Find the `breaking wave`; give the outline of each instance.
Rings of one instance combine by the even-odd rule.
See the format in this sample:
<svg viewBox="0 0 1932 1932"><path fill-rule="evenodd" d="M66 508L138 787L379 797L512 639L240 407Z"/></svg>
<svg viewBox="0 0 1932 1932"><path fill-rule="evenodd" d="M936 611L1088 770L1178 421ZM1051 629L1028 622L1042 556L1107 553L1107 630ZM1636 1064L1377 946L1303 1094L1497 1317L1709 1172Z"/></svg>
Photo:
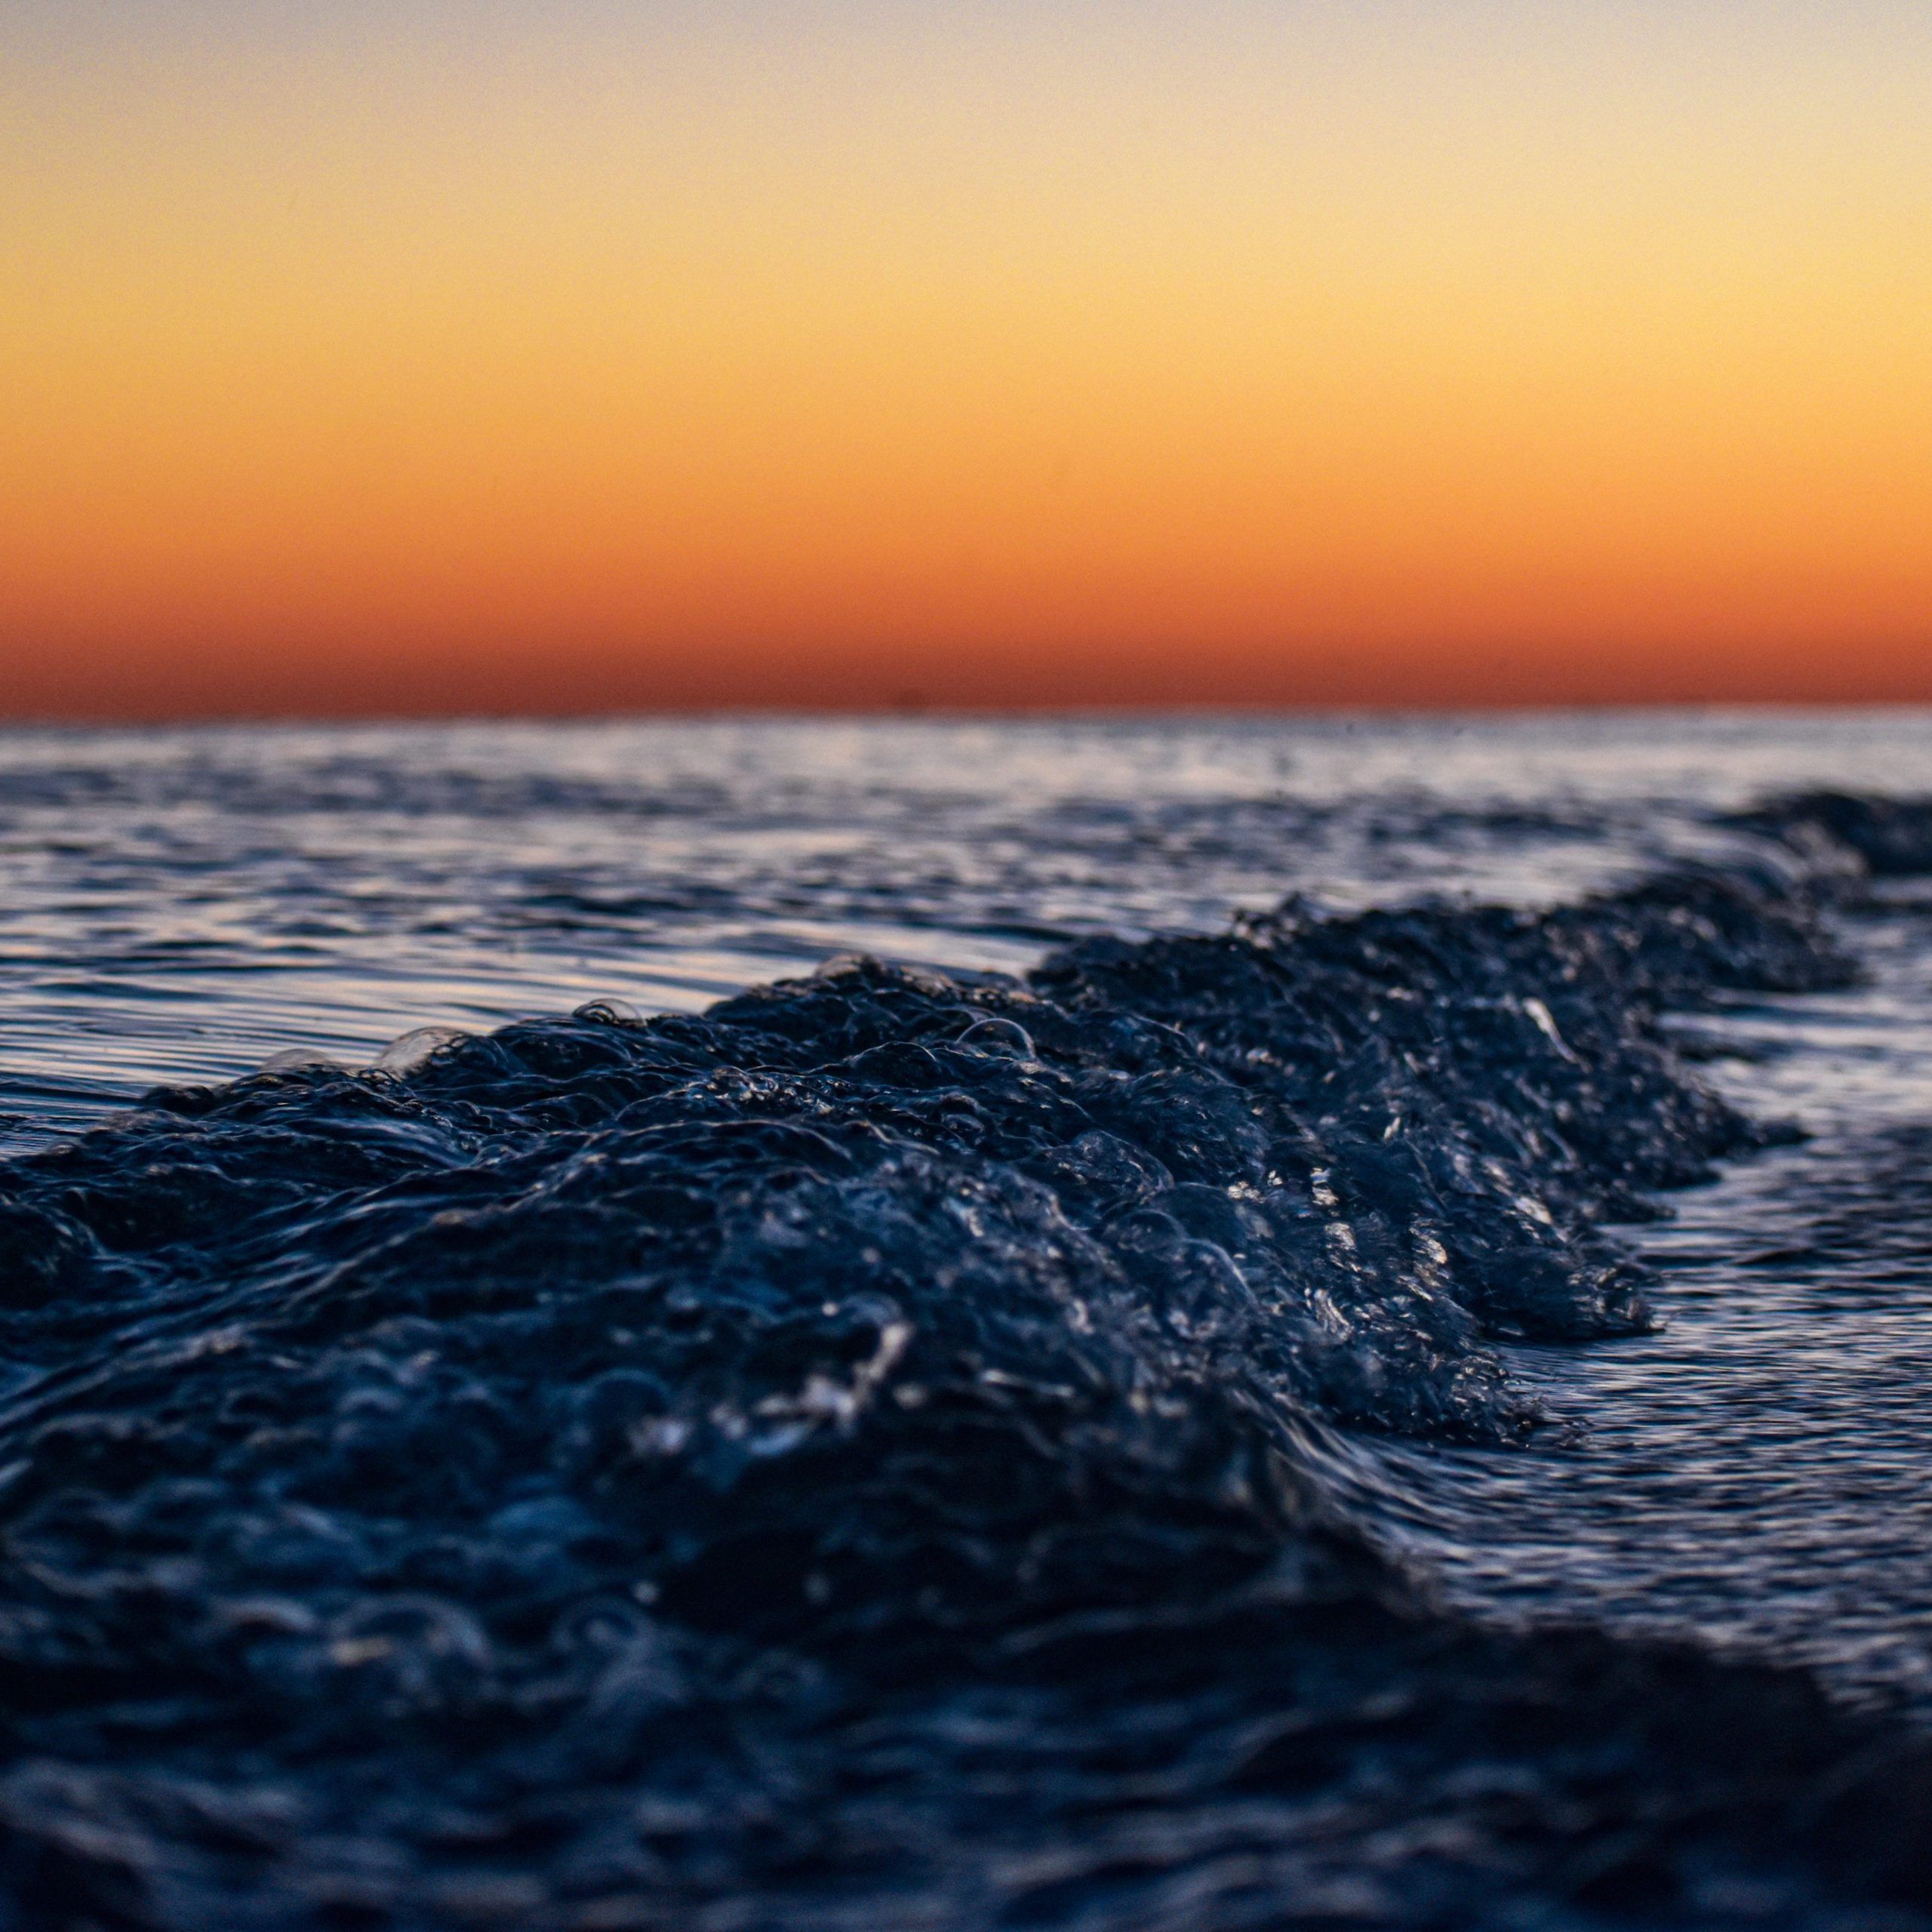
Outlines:
<svg viewBox="0 0 1932 1932"><path fill-rule="evenodd" d="M1217 937L1083 941L1021 979L920 974L854 958L690 1017L641 1021L608 1006L405 1051L374 1072L294 1065L220 1088L163 1090L113 1125L0 1170L0 1923L69 1927L1248 1926L1292 1922L1845 1924L1836 1900L1868 1893L1932 1908L1932 1755L1905 1728L1834 1707L1803 1676L1587 1632L1478 1628L1386 1555L1331 1472L1339 1430L1501 1444L1539 1426L1497 1344L1617 1336L1651 1321L1643 1273L1613 1230L1791 1130L1743 1118L1696 1076L1660 1017L1727 998L1848 984L1832 914L1866 877L1932 862L1932 809L1811 797L1754 814L1759 857L1543 912L1425 907L1324 919L1291 905Z"/></svg>

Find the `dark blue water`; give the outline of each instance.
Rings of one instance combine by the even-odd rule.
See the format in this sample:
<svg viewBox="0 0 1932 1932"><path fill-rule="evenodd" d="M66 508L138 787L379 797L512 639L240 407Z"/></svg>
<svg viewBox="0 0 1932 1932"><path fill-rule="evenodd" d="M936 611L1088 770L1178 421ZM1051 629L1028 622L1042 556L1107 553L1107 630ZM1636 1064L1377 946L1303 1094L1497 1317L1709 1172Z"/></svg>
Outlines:
<svg viewBox="0 0 1932 1932"><path fill-rule="evenodd" d="M1897 715L1383 724L717 725L13 737L0 743L0 1925L197 1927L1909 1924L1932 1909L1932 1553L1924 1420L1932 1191L1932 718Z"/></svg>

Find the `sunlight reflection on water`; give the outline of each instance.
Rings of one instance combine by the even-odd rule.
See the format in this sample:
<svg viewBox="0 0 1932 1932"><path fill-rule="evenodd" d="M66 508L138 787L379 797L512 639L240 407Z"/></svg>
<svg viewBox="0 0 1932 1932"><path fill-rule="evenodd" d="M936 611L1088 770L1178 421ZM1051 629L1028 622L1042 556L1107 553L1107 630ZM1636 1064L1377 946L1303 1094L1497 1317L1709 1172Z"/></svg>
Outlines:
<svg viewBox="0 0 1932 1932"><path fill-rule="evenodd" d="M0 734L0 1106L16 1136L69 1129L158 1081L230 1076L291 1049L366 1061L396 1035L423 1024L475 1028L614 994L645 1011L694 1010L739 988L852 949L950 968L1014 969L1075 933L1206 928L1294 890L1339 906L1432 891L1549 899L1713 843L1704 814L1777 785L1932 780L1932 720L1896 712L1386 720L712 721Z"/></svg>

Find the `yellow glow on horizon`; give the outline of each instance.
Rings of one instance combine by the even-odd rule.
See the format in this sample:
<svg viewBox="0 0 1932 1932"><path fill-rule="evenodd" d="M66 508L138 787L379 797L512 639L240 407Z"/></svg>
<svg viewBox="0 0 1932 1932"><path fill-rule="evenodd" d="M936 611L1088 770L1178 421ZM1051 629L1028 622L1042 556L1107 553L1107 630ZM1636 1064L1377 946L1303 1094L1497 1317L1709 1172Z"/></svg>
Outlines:
<svg viewBox="0 0 1932 1932"><path fill-rule="evenodd" d="M305 37L261 6L189 48L158 32L82 51L43 23L0 92L0 168L11 275L0 304L0 621L14 641L0 700L59 685L52 660L231 663L253 648L366 658L372 709L396 652L642 664L726 646L740 695L757 695L760 666L811 654L992 654L1026 697L1025 652L1067 653L1104 697L1109 659L1198 646L1221 663L1343 639L1423 657L1496 642L1574 650L1868 648L1889 666L1932 639L1932 26L1903 8L1736 9L1372 4L961 8L940 23L900 7L589 8L561 24L509 5Z"/></svg>

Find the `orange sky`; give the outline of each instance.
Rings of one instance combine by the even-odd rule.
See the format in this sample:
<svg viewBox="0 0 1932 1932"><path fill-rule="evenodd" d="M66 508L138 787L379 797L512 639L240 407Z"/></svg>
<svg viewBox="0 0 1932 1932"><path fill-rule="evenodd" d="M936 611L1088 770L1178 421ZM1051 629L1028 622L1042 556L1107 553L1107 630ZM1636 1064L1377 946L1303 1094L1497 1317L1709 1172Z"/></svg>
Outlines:
<svg viewBox="0 0 1932 1932"><path fill-rule="evenodd" d="M591 709L718 704L1466 702L1932 697L1932 17L1921 5L1695 0L1240 0L660 5L162 0L14 0L0 44L0 714Z"/></svg>

